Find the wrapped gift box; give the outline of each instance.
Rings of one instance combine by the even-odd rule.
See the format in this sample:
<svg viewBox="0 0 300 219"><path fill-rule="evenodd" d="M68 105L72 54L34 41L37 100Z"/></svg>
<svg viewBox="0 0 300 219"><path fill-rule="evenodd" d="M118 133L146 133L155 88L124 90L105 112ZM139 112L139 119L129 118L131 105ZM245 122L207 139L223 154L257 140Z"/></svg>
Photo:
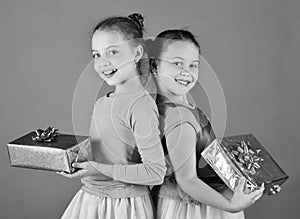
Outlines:
<svg viewBox="0 0 300 219"><path fill-rule="evenodd" d="M234 190L238 183L239 178L243 176L247 179L247 188L244 188L246 192L252 191L260 186L264 181L265 185L265 189L264 194L273 194L270 190L274 185L280 185L288 179L288 176L252 134L247 134L215 139L202 153L203 158L206 160L227 185L230 189Z"/></svg>
<svg viewBox="0 0 300 219"><path fill-rule="evenodd" d="M76 161L80 162L88 160L91 160L91 150L90 141L89 137L85 136L74 135L66 134L61 134L57 136L50 142L43 142L33 141L35 135L36 137L36 132L31 132L7 144L7 147L11 166L45 170L60 171L64 171L70 173L74 172L74 168L72 167L72 163Z"/></svg>

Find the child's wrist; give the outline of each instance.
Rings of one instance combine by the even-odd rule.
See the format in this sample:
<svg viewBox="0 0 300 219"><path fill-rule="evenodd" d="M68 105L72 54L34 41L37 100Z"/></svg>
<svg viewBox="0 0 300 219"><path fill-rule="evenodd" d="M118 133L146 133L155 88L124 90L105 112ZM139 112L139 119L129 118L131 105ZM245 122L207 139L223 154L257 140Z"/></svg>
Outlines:
<svg viewBox="0 0 300 219"><path fill-rule="evenodd" d="M236 207L236 203L235 205L231 200L224 197L226 200L225 209L223 209L231 213L235 213L240 211L238 207L237 205Z"/></svg>

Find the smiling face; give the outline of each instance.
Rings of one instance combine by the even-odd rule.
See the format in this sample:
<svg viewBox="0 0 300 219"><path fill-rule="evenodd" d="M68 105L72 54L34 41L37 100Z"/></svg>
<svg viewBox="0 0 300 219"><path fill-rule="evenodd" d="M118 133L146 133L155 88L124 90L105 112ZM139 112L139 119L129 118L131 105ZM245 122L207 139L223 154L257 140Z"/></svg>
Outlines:
<svg viewBox="0 0 300 219"><path fill-rule="evenodd" d="M117 31L113 31L97 30L93 35L91 44L92 50L92 55L94 59L94 68L101 78L106 81L107 84L111 86L115 86L124 84L131 79L137 75L134 62L141 54L143 52L139 46L135 47L130 43L128 41L124 41L123 36Z"/></svg>
<svg viewBox="0 0 300 219"><path fill-rule="evenodd" d="M188 41L175 41L165 46L157 62L157 83L159 88L162 93L166 95L181 96L185 96L189 90L191 90L195 84L198 78L199 71L200 59L199 48L195 46L192 42Z"/></svg>

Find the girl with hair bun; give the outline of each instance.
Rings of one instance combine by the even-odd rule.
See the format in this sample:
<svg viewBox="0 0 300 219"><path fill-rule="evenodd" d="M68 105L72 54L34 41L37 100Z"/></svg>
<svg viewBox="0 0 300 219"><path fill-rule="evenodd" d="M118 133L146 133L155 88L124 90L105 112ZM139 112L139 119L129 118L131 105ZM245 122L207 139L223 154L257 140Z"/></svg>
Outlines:
<svg viewBox="0 0 300 219"><path fill-rule="evenodd" d="M164 182L161 186L157 186L152 191L154 195L154 200L157 201L157 218L162 219L190 219L194 218L203 219L243 219L244 215L243 210L252 205L263 194L264 186L248 194L244 193L245 179L240 180L236 190L232 193L209 166L202 163L201 154L204 148L210 144L215 138L215 134L209 121L200 109L190 104L187 98L187 94L195 85L197 81L200 68L200 56L201 58L200 46L190 31L174 29L161 32L151 44L148 40L152 58L151 63L151 69L156 79L158 95L156 100L161 118L160 122L161 126L162 140L163 145L166 156L167 172Z"/></svg>
<svg viewBox="0 0 300 219"><path fill-rule="evenodd" d="M143 17L139 14L133 14L126 17L110 17L99 23L94 29L91 42L92 54L94 61L94 69L107 84L115 87L114 91L98 99L95 103L90 125L90 137L93 156L93 160L72 165L80 170L72 174L59 173L68 178L81 178L83 185L74 197L62 216L63 219L110 219L114 218L131 219L155 218L148 186L162 184L166 170L164 156L159 134L158 110L154 100L144 87L144 83L147 78L148 70L143 68L143 59L146 55L144 47L143 34Z"/></svg>

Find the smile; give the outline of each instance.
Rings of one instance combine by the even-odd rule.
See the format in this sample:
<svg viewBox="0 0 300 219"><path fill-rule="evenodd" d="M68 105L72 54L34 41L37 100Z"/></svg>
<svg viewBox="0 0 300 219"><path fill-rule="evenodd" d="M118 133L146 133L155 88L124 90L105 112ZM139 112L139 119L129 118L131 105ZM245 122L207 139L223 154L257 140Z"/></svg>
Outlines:
<svg viewBox="0 0 300 219"><path fill-rule="evenodd" d="M180 79L175 79L175 81L181 85L186 86L187 87L191 82L191 81Z"/></svg>
<svg viewBox="0 0 300 219"><path fill-rule="evenodd" d="M101 74L106 75L104 76L108 78L113 76L118 70L119 69L114 69L112 70L107 70L101 72L103 73Z"/></svg>

